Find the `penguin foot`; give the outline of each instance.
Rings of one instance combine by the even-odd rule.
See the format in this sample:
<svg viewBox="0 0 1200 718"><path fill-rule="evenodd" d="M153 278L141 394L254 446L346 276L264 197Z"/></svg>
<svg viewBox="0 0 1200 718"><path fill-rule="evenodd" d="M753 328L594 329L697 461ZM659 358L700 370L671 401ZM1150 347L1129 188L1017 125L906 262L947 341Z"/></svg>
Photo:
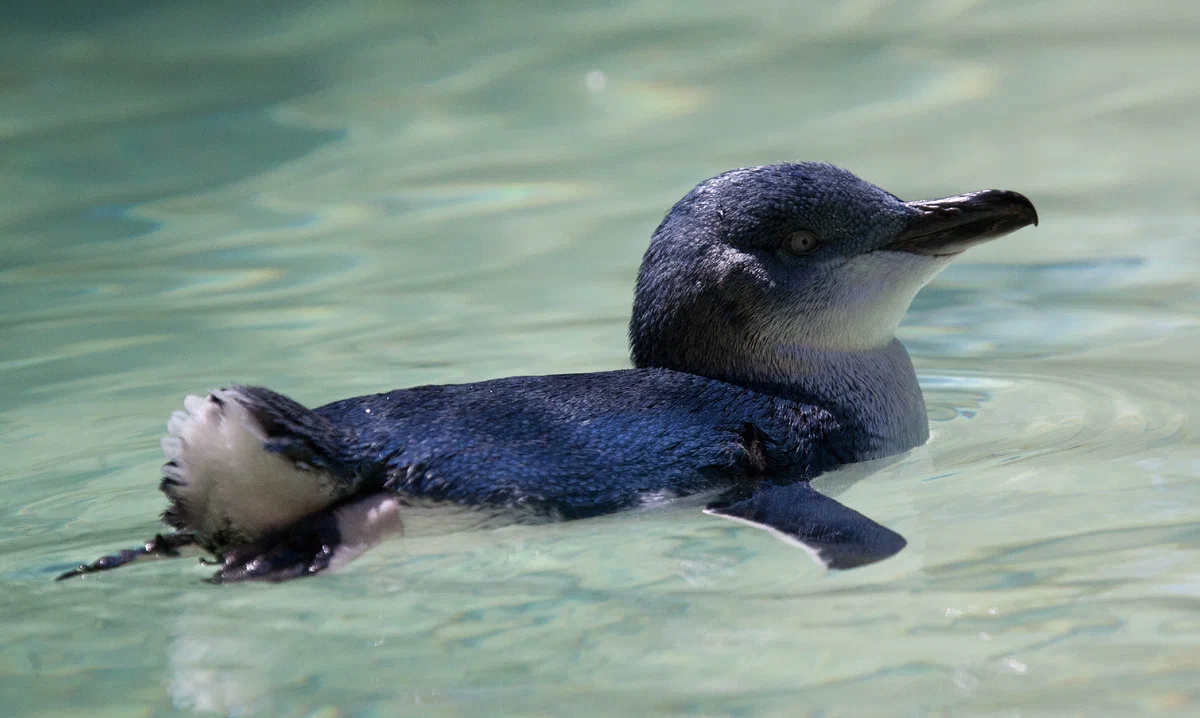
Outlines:
<svg viewBox="0 0 1200 718"><path fill-rule="evenodd" d="M105 556L89 564L83 564L56 577L56 581L112 569L142 560L154 558L177 558L181 556L180 548L195 545L195 535L189 532L180 532L166 535L159 534L142 546L132 549L122 550L115 554Z"/></svg>
<svg viewBox="0 0 1200 718"><path fill-rule="evenodd" d="M333 514L324 511L305 518L286 528L257 541L230 549L219 556L219 568L209 580L214 584L250 581L268 581L279 582L314 575L328 568L341 541Z"/></svg>
<svg viewBox="0 0 1200 718"><path fill-rule="evenodd" d="M229 583L249 581L265 581L278 582L314 575L330 568L340 568L388 535L402 531L399 513L399 502L393 494L378 493L349 499L310 515L264 538L226 551L219 556L220 568L209 581L216 583Z"/></svg>

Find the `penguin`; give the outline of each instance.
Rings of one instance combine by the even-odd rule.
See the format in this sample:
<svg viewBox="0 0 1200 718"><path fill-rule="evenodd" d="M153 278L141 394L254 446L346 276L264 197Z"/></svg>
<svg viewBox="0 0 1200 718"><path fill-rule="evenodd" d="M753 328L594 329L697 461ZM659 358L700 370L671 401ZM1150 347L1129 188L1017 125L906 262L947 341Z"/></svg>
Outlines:
<svg viewBox="0 0 1200 718"><path fill-rule="evenodd" d="M706 513L763 528L804 549L829 569L848 569L886 559L906 546L904 537L812 488L811 479L841 466L900 454L928 441L926 408L909 355L894 333L916 293L967 248L1039 222L1033 203L1018 192L993 189L910 203L832 164L799 162L735 169L703 181L675 203L653 234L638 271L629 334L633 368L605 372L510 377L465 384L420 386L338 401L312 409L267 388L235 385L188 399L170 418L160 487L170 503L161 517L175 531L66 572L59 579L103 571L144 559L177 556L192 546L215 556L213 582L287 581L341 567L388 536L439 534L511 524L584 519L686 496L708 495Z"/></svg>

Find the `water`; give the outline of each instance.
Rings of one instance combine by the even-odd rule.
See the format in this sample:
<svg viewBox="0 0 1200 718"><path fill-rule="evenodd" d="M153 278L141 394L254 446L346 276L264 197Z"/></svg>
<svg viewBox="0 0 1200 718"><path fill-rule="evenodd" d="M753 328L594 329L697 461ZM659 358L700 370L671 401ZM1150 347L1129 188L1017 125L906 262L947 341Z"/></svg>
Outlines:
<svg viewBox="0 0 1200 718"><path fill-rule="evenodd" d="M0 690L7 715L162 715L174 711L273 716L470 715L1121 715L1200 712L1200 393L1200 196L1197 192L1200 6L1189 2L926 2L541 4L144 2L8 4L0 50L0 494ZM901 556L864 570L828 575L769 535L701 515L693 505L572 524L386 543L338 576L280 586L209 587L192 561L141 566L107 577L54 585L55 572L156 532L158 436L183 395L235 380L268 384L310 404L406 385L627 366L623 333L637 261L658 218L694 182L730 167L799 158L832 160L909 199L993 186L1022 190L1037 202L1043 225L973 251L920 295L902 329L928 394L934 441L858 484L824 478L824 489L910 538Z"/></svg>

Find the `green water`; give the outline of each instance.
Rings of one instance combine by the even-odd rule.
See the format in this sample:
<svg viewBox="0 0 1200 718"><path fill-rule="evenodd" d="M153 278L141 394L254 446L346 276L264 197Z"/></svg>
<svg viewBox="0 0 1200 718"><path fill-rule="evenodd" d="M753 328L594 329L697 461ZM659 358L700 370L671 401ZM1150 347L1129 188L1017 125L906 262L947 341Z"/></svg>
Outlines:
<svg viewBox="0 0 1200 718"><path fill-rule="evenodd" d="M4 715L147 716L193 711L244 716L551 715L843 716L1200 714L1200 244L1200 41L1200 3L1008 2L673 3L73 2L6 4L0 39L0 689ZM58 571L156 532L158 439L183 396L233 381L267 384L309 404L406 385L627 366L624 331L637 261L663 211L697 181L731 167L801 158L834 161L910 200L993 186L1021 190L1037 203L1043 224L973 251L920 294L902 330L928 394L934 440L901 462L846 488L835 475L819 482L846 503L907 535L911 546L892 561L833 575L767 534L701 515L694 506L553 526L388 542L337 575L278 586L211 587L194 561L159 563L65 584L50 581Z"/></svg>

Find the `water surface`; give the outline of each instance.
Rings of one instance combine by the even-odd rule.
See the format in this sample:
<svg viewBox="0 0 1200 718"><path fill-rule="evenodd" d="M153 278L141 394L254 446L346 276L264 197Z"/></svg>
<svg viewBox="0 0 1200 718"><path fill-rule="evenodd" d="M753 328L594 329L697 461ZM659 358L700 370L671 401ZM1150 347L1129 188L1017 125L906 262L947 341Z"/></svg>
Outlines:
<svg viewBox="0 0 1200 718"><path fill-rule="evenodd" d="M262 716L527 715L1121 715L1200 712L1200 439L1192 417L1200 406L1200 200L1194 171L1200 158L1200 5L1182 0L1145 4L1102 2L581 3L125 2L8 5L0 33L0 574L0 690L7 715L164 715L174 711ZM1023 190L1038 204L1043 225L973 251L919 295L902 329L928 395L933 441L866 480L821 479L825 491L907 535L911 546L896 558L862 570L830 575L765 533L701 515L694 505L556 526L389 542L338 575L280 586L211 587L193 561L162 563L60 585L49 580L60 570L156 532L158 437L184 395L233 381L267 384L308 404L413 384L627 367L624 331L638 259L664 210L697 181L728 168L790 159L832 160L910 200L993 186Z"/></svg>

